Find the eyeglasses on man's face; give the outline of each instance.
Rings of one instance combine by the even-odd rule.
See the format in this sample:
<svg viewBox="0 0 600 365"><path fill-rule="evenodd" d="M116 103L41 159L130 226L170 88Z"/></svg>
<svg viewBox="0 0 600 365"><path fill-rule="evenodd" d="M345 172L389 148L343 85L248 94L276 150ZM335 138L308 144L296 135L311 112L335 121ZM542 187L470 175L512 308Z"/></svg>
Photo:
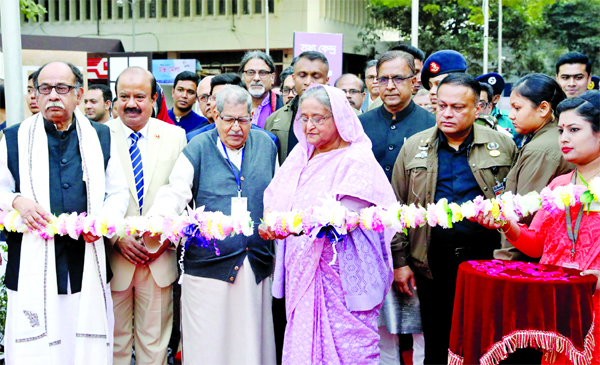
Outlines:
<svg viewBox="0 0 600 365"><path fill-rule="evenodd" d="M63 84L53 85L41 84L43 85L39 85L37 89L40 94L51 94L53 88L54 89L55 89L58 94L65 94L69 93L70 90L75 88L75 86Z"/></svg>
<svg viewBox="0 0 600 365"><path fill-rule="evenodd" d="M401 75L396 75L394 76L384 76L377 78L378 84L381 86L387 86L390 80L392 80L395 85L400 85L404 81L410 79L414 77L414 75L410 75L405 77Z"/></svg>
<svg viewBox="0 0 600 365"><path fill-rule="evenodd" d="M201 94L203 95L198 95L198 100L200 100L200 101L205 103L209 101L210 95L208 94Z"/></svg>
<svg viewBox="0 0 600 365"><path fill-rule="evenodd" d="M230 116L221 115L220 118L227 124L233 125L236 121L240 125L246 125L250 124L252 120L248 117L241 117L237 118Z"/></svg>
<svg viewBox="0 0 600 365"><path fill-rule="evenodd" d="M283 94L287 94L291 93L295 95L296 93L295 88L291 87L285 87L281 89Z"/></svg>
<svg viewBox="0 0 600 365"><path fill-rule="evenodd" d="M346 94L350 94L352 96L356 95L361 93L361 91L356 89L340 89Z"/></svg>
<svg viewBox="0 0 600 365"><path fill-rule="evenodd" d="M270 71L264 70L246 70L244 71L243 71L245 75L249 77L254 77L258 72L259 78L264 79L266 79L271 73Z"/></svg>

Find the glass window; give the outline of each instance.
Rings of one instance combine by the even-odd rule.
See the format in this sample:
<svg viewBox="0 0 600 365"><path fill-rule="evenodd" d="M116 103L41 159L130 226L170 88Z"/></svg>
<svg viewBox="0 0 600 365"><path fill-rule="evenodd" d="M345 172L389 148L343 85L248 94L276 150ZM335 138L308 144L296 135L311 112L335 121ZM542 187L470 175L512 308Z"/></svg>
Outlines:
<svg viewBox="0 0 600 365"><path fill-rule="evenodd" d="M237 13L238 1L236 0L232 0L232 14L236 15Z"/></svg>
<svg viewBox="0 0 600 365"><path fill-rule="evenodd" d="M196 2L196 15L202 15L202 0L195 0Z"/></svg>
<svg viewBox="0 0 600 365"><path fill-rule="evenodd" d="M213 15L214 13L214 1L212 0L207 0L207 14L209 15Z"/></svg>
<svg viewBox="0 0 600 365"><path fill-rule="evenodd" d="M262 0L255 0L254 11L255 14L259 14L262 13Z"/></svg>
<svg viewBox="0 0 600 365"><path fill-rule="evenodd" d="M80 20L81 20L80 14L81 10L81 3L80 1L76 1L75 4L75 20L79 21Z"/></svg>
<svg viewBox="0 0 600 365"><path fill-rule="evenodd" d="M173 0L172 5L172 13L173 17L179 17L179 0Z"/></svg>
<svg viewBox="0 0 600 365"><path fill-rule="evenodd" d="M91 0L86 0L85 16L85 20L91 20Z"/></svg>
<svg viewBox="0 0 600 365"><path fill-rule="evenodd" d="M60 1L56 0L54 2L54 21L59 21L60 19L60 11L59 2Z"/></svg>
<svg viewBox="0 0 600 365"><path fill-rule="evenodd" d="M219 0L219 15L225 15L226 13L226 5L225 0Z"/></svg>
<svg viewBox="0 0 600 365"><path fill-rule="evenodd" d="M270 13L274 13L274 9L275 5L274 4L274 0L268 0L269 12Z"/></svg>
<svg viewBox="0 0 600 365"><path fill-rule="evenodd" d="M157 18L157 7L156 0L150 0L149 9L149 18Z"/></svg>
<svg viewBox="0 0 600 365"><path fill-rule="evenodd" d="M191 15L191 2L188 0L189 1L184 1L184 16L186 17L190 17Z"/></svg>
<svg viewBox="0 0 600 365"><path fill-rule="evenodd" d="M168 1L166 0L162 0L161 5L162 9L161 10L161 17L163 18L167 18L168 10Z"/></svg>
<svg viewBox="0 0 600 365"><path fill-rule="evenodd" d="M146 5L145 2L147 1L143 0L139 0L136 2L140 4L138 5L139 9L139 18L145 18L146 11L145 10Z"/></svg>
<svg viewBox="0 0 600 365"><path fill-rule="evenodd" d="M249 0L242 0L242 14L249 14Z"/></svg>
<svg viewBox="0 0 600 365"><path fill-rule="evenodd" d="M105 1L107 12L107 19L112 19L112 1L107 1L106 3Z"/></svg>

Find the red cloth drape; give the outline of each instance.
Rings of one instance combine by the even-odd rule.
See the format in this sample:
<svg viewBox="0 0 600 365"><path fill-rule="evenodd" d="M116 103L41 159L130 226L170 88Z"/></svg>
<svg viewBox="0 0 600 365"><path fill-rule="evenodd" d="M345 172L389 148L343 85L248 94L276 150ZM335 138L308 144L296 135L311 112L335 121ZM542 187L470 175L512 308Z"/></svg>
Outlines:
<svg viewBox="0 0 600 365"><path fill-rule="evenodd" d="M564 353L578 364L590 364L594 345L592 332L594 315L593 296L596 280L594 276L580 276L578 270L562 268L552 265L538 265L496 260L467 262L460 265L458 274L449 351L449 364L496 364L518 348L531 346ZM531 265L508 270L505 265ZM487 264L487 271L481 264Z"/></svg>

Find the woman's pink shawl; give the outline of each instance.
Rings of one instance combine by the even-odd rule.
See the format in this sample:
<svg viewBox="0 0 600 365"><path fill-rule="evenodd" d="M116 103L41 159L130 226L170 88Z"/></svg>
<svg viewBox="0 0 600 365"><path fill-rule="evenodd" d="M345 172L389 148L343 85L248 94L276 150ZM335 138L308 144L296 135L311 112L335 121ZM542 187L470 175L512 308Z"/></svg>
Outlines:
<svg viewBox="0 0 600 365"><path fill-rule="evenodd" d="M333 117L338 131L344 141L351 142L348 147L317 155L310 161L313 172L315 163L319 172L315 176L315 197L325 195L332 196L339 200L345 196L357 198L366 202L386 208L396 201L395 195L386 176L371 150L372 145L361 124L342 91L331 86L313 85L308 88L324 87L330 98ZM354 247L353 243L361 240L347 239L345 248L343 243L337 245L341 280L349 310L369 310L382 302L393 280L390 247L390 243L394 232L386 232L380 249L361 247ZM301 104L293 126L298 142L264 193L264 207L272 211L289 211L293 209L305 209L309 206L294 206L294 200L301 175L308 164L314 149L306 140L299 117L301 110ZM284 297L286 240L277 240L278 246L273 286L273 295L278 298ZM369 285L356 285L354 278L364 278L375 275L366 279ZM386 267L376 268L372 267L374 261L387 263ZM361 232L359 236L371 236L371 232ZM313 205L321 205L318 200L314 199ZM383 258L383 260L372 260L374 256Z"/></svg>

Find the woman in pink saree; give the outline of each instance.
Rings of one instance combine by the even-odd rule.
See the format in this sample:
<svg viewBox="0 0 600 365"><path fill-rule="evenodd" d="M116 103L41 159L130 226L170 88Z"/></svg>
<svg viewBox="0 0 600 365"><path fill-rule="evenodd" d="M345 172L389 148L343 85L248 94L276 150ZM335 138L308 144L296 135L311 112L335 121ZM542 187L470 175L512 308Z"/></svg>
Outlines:
<svg viewBox="0 0 600 365"><path fill-rule="evenodd" d="M540 263L562 266L583 270L583 274L594 274L600 278L600 203L593 202L586 208L579 204L570 208L570 212L564 211L549 212L543 209L536 213L530 226L510 222L503 224L495 223L491 215L478 217L479 223L492 229L500 228L513 245L527 255L533 257L541 257ZM592 180L600 175L600 92L592 90L577 98L567 99L558 105L559 120L558 125L560 146L564 159L576 164L576 171L555 178L549 185L552 189L572 183L587 186ZM597 288L594 298L595 315L593 334L595 345L591 360L591 364L600 364L600 292ZM572 363L564 353L546 352L541 364L568 364Z"/></svg>
<svg viewBox="0 0 600 365"><path fill-rule="evenodd" d="M393 279L389 244L394 233L388 232L384 235L358 228L334 245L327 237L313 239L310 235L281 237L262 227L258 230L265 239L278 238L276 262L272 295L280 299L285 296L287 322L283 352L283 364L379 364L377 319L381 305ZM300 99L300 107L293 128L299 141L277 173L265 193L265 211L280 211L301 210L320 205L321 198L332 197L351 210L357 211L372 205L387 207L396 201L393 191L383 171L372 154L371 143L342 91L329 86L311 85Z"/></svg>

